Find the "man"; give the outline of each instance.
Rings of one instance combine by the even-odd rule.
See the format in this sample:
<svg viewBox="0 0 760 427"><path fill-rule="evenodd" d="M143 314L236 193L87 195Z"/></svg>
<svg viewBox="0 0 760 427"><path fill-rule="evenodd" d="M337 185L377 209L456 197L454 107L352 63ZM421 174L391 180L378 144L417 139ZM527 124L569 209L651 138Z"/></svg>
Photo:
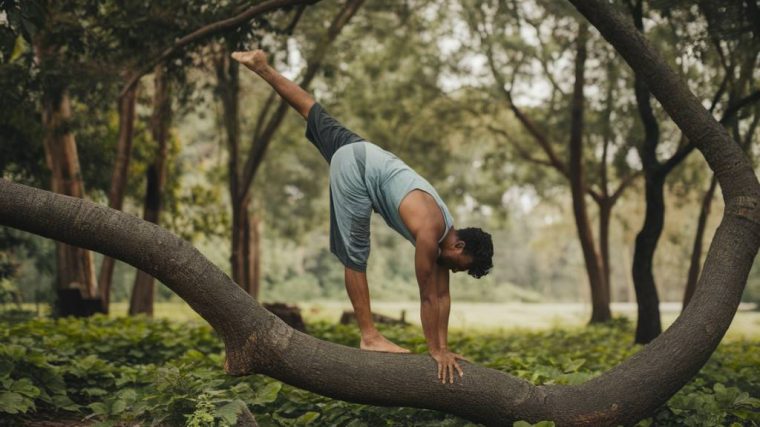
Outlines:
<svg viewBox="0 0 760 427"><path fill-rule="evenodd" d="M331 227L330 232L330 249L345 266L345 285L354 310L361 333L360 349L365 350L406 353L405 349L389 341L378 332L372 321L368 287L365 270L370 248L369 229L372 209L381 214L387 224L415 245L415 269L421 297L421 321L429 352L438 364L438 379L453 383L455 368L461 378L463 372L457 361L464 358L447 348L448 321L450 308L449 271L466 271L478 278L488 273L491 267L493 250L491 236L479 229L455 229L450 212L433 187L394 155L359 137L330 116L307 92L269 66L264 51L257 50L248 52L233 52L232 57L260 76L307 121L306 136L319 150L330 166Z"/></svg>

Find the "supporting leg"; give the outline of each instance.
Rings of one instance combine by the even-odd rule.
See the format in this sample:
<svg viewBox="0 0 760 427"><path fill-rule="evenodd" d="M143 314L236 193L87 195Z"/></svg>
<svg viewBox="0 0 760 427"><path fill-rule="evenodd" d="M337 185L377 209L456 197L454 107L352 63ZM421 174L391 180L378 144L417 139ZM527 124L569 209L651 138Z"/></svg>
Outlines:
<svg viewBox="0 0 760 427"><path fill-rule="evenodd" d="M347 267L345 269L345 284L348 295L354 309L355 316L361 332L361 337L360 348L364 350L403 353L407 353L410 351L393 343L385 338L375 327L372 318L368 285L366 277L366 273L353 270Z"/></svg>

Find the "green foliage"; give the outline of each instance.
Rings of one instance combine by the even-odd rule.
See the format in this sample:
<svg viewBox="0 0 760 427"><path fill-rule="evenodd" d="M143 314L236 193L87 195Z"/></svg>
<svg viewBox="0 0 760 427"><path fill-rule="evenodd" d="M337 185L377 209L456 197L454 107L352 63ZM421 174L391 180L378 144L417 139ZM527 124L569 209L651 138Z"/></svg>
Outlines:
<svg viewBox="0 0 760 427"><path fill-rule="evenodd" d="M97 315L89 319L35 319L22 322L3 322L0 334L0 411L20 423L31 418L72 416L102 421L102 425L117 424L219 426L233 425L247 407L262 426L299 425L351 426L366 425L393 425L464 426L472 424L461 419L434 411L405 408L381 408L337 401L295 388L262 376L229 377L221 369L223 359L221 343L208 326L191 323L183 324L140 317L111 319ZM626 320L618 320L609 325L579 329L524 333L451 334L451 346L477 363L541 384L577 384L597 375L635 353L640 348L632 345L632 328ZM731 424L756 425L760 422L760 341L741 341L723 343L697 377L641 424L706 426ZM356 327L318 323L309 325L310 332L321 339L349 346L357 346L359 338ZM419 353L425 353L425 343L421 332L415 328L387 327L383 331L389 338ZM552 422L544 421L533 426L553 426ZM532 424L517 422L515 426L527 426Z"/></svg>

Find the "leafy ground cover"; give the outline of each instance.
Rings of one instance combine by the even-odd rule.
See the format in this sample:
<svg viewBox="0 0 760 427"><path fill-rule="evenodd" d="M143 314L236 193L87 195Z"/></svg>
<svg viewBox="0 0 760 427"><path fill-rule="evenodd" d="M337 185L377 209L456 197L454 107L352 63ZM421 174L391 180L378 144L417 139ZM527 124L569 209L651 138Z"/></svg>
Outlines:
<svg viewBox="0 0 760 427"><path fill-rule="evenodd" d="M262 426L296 425L333 426L394 425L466 426L473 423L434 411L403 408L380 408L331 400L261 376L229 377L222 372L223 350L220 340L206 324L134 317L74 319L17 318L0 320L0 425L40 425L44 422L65 420L58 425L163 425L218 426L234 424L242 407L247 406ZM617 364L640 349L632 344L632 325L624 319L605 326L529 332L452 333L451 346L476 362L539 383L572 384L582 382ZM760 339L726 340L697 377L641 425L760 425ZM324 340L355 346L359 340L356 328L323 322L309 324L310 333ZM385 327L384 332L395 341L422 354L426 343L417 327Z"/></svg>

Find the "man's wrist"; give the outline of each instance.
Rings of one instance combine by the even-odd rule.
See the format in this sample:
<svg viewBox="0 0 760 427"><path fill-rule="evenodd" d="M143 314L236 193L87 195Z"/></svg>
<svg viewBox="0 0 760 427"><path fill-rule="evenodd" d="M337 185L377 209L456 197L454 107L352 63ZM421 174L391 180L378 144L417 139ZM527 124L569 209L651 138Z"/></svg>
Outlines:
<svg viewBox="0 0 760 427"><path fill-rule="evenodd" d="M430 354L437 354L445 352L449 351L447 347L436 347L438 348L429 347L428 350Z"/></svg>

